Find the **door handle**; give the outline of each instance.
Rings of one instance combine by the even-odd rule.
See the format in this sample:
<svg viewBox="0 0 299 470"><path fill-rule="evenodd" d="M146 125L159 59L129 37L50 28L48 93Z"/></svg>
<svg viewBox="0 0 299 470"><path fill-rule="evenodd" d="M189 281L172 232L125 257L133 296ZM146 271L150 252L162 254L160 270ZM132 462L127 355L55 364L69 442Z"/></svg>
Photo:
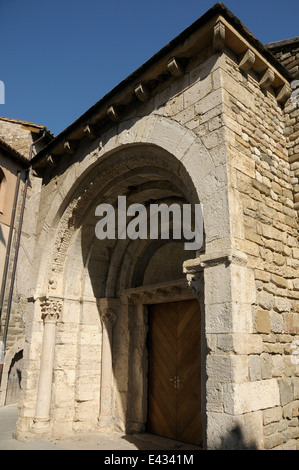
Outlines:
<svg viewBox="0 0 299 470"><path fill-rule="evenodd" d="M174 376L174 377L169 379L171 382L172 380L175 389L178 390L180 385L181 380L179 376Z"/></svg>

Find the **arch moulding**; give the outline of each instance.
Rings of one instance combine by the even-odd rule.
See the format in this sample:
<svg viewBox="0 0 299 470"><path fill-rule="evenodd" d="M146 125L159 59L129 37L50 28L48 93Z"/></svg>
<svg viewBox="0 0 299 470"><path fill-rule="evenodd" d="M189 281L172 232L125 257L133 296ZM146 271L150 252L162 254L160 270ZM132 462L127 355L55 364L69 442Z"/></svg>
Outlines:
<svg viewBox="0 0 299 470"><path fill-rule="evenodd" d="M84 214L94 190L94 176L97 169L101 165L108 162L110 157L127 148L137 149L143 145L168 153L172 158L173 170L180 173L182 166L187 175L192 187L192 198L194 202L201 202L204 210L206 244L215 240L229 237L229 218L225 162L215 164L212 152L206 149L197 135L174 120L155 114L142 118L136 118L123 122L109 130L94 143L84 159L78 163L74 155L74 162L60 178L57 191L52 201L39 239L37 252L41 254L41 259L37 282L36 297L62 295L61 289L67 250ZM101 171L101 180L104 185L112 170L108 168ZM213 221L211 214L219 209L221 213L221 220L217 216L217 224ZM140 157L136 167L142 168L144 160ZM45 254L43 248L46 244L49 248ZM128 164L120 162L119 166ZM50 251L51 256L47 255Z"/></svg>

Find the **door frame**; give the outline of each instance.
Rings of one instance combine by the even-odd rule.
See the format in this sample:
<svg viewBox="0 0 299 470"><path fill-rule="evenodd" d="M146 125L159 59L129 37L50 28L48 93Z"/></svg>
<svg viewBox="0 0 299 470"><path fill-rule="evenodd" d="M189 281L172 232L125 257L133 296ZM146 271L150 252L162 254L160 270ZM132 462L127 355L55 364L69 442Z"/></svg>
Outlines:
<svg viewBox="0 0 299 470"><path fill-rule="evenodd" d="M199 302L200 309L202 317L201 322L201 405L203 432L203 445L205 445L206 437L206 350L207 352L205 333L204 308L203 282L199 293L195 294L188 284L186 277L180 280L127 289L123 291L121 296L124 303L127 304L129 317L134 318L138 318L138 323L143 322L144 352L144 356L138 368L132 359L131 364L131 371L130 373L132 377L137 374L136 370L140 370L140 374L132 383L137 384L141 384L141 391L139 400L134 394L129 391L128 401L132 409L131 415L128 420L127 432L145 432L147 425L148 399L148 323L149 305L195 299ZM135 343L135 337L131 338L132 344ZM138 334L136 331L133 335Z"/></svg>

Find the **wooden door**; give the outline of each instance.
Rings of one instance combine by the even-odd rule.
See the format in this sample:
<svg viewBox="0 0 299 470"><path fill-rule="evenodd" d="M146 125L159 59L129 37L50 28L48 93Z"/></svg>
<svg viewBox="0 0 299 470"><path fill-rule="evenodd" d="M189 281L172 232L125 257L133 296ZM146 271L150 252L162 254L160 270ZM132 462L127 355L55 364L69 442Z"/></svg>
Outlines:
<svg viewBox="0 0 299 470"><path fill-rule="evenodd" d="M149 390L148 413L148 430L153 433L184 442L200 445L202 441L201 396L201 321L199 305L196 300L190 300L154 305L150 306L149 313Z"/></svg>

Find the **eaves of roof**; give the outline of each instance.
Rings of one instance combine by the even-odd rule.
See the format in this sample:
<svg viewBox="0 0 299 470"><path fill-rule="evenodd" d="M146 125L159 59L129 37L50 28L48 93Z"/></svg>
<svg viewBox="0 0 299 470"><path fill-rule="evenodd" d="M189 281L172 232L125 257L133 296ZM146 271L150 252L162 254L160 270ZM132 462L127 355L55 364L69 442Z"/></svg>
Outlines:
<svg viewBox="0 0 299 470"><path fill-rule="evenodd" d="M32 160L33 167L38 167L47 155L55 154L56 150L60 155L63 143L74 138L78 129L92 121L95 117L100 115L102 109L110 105L129 87L133 87L150 69L154 69L159 62L165 57L169 56L174 50L177 51L180 47L184 50L190 36L196 33L199 29L204 28L207 24L212 23L212 20L220 15L232 26L245 41L248 44L256 50L265 60L269 64L278 72L283 79L287 83L291 81L291 77L289 73L275 57L271 53L242 23L223 3L216 3L213 7L180 34L145 63L89 109L56 137L35 156Z"/></svg>
<svg viewBox="0 0 299 470"><path fill-rule="evenodd" d="M266 44L265 43L265 47L271 51L271 50L280 49L286 47L291 47L299 45L299 36L296 37L279 41L273 42Z"/></svg>
<svg viewBox="0 0 299 470"><path fill-rule="evenodd" d="M4 150L5 152L9 153L10 157L11 157L16 160L24 167L28 167L30 162L28 158L27 158L2 139L0 137L0 148Z"/></svg>
<svg viewBox="0 0 299 470"><path fill-rule="evenodd" d="M46 126L40 125L30 122L22 120L14 119L1 116L0 115L0 120L3 121L11 122L12 123L19 124L24 128L28 128L26 129L31 130L37 132L44 131L50 136L54 139L54 135L48 130Z"/></svg>

